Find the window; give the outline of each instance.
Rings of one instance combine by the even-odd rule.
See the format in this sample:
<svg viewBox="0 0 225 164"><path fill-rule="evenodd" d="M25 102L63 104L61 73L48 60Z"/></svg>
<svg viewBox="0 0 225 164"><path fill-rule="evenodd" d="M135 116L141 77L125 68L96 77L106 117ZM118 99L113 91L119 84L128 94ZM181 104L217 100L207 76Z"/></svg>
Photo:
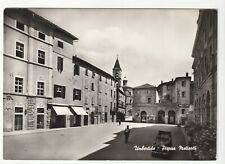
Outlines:
<svg viewBox="0 0 225 164"><path fill-rule="evenodd" d="M151 98L148 98L148 103L151 103Z"/></svg>
<svg viewBox="0 0 225 164"><path fill-rule="evenodd" d="M92 72L92 78L96 77L95 76L95 72L93 70Z"/></svg>
<svg viewBox="0 0 225 164"><path fill-rule="evenodd" d="M186 81L182 81L182 87L185 87L186 85Z"/></svg>
<svg viewBox="0 0 225 164"><path fill-rule="evenodd" d="M89 97L85 96L85 105L88 105L88 98Z"/></svg>
<svg viewBox="0 0 225 164"><path fill-rule="evenodd" d="M107 78L105 78L105 82L107 85Z"/></svg>
<svg viewBox="0 0 225 164"><path fill-rule="evenodd" d="M86 67L85 71L85 75L88 76L88 69Z"/></svg>
<svg viewBox="0 0 225 164"><path fill-rule="evenodd" d="M91 90L94 91L94 83L91 83Z"/></svg>
<svg viewBox="0 0 225 164"><path fill-rule="evenodd" d="M113 91L111 89L111 97L113 97Z"/></svg>
<svg viewBox="0 0 225 164"><path fill-rule="evenodd" d="M57 60L57 70L61 73L63 70L63 58L62 57L58 57Z"/></svg>
<svg viewBox="0 0 225 164"><path fill-rule="evenodd" d="M38 38L43 39L41 40L45 40L45 34L40 32L38 32Z"/></svg>
<svg viewBox="0 0 225 164"><path fill-rule="evenodd" d="M20 29L20 30L24 31L24 24L22 24L22 23L17 21L16 24L16 28Z"/></svg>
<svg viewBox="0 0 225 164"><path fill-rule="evenodd" d="M15 80L15 92L18 93L22 93L23 91L23 78L20 78L16 77Z"/></svg>
<svg viewBox="0 0 225 164"><path fill-rule="evenodd" d="M182 114L185 114L185 109L182 109Z"/></svg>
<svg viewBox="0 0 225 164"><path fill-rule="evenodd" d="M74 67L74 75L79 75L80 73L80 69L79 65L75 64Z"/></svg>
<svg viewBox="0 0 225 164"><path fill-rule="evenodd" d="M37 129L43 129L44 127L44 108L37 108Z"/></svg>
<svg viewBox="0 0 225 164"><path fill-rule="evenodd" d="M100 77L100 81L102 81L102 76L100 75L99 79Z"/></svg>
<svg viewBox="0 0 225 164"><path fill-rule="evenodd" d="M63 48L63 42L59 41L58 42L58 47Z"/></svg>
<svg viewBox="0 0 225 164"><path fill-rule="evenodd" d="M114 93L114 99L116 95L116 94L115 90Z"/></svg>
<svg viewBox="0 0 225 164"><path fill-rule="evenodd" d="M38 63L41 64L45 64L45 52L40 50L38 50Z"/></svg>
<svg viewBox="0 0 225 164"><path fill-rule="evenodd" d="M110 102L110 110L112 110L112 102Z"/></svg>
<svg viewBox="0 0 225 164"><path fill-rule="evenodd" d="M75 89L73 91L73 100L81 100L81 90Z"/></svg>
<svg viewBox="0 0 225 164"><path fill-rule="evenodd" d="M37 82L37 95L44 95L44 82Z"/></svg>
<svg viewBox="0 0 225 164"><path fill-rule="evenodd" d="M186 94L183 90L182 95L182 97L185 97L185 93Z"/></svg>
<svg viewBox="0 0 225 164"><path fill-rule="evenodd" d="M113 85L112 80L111 78L111 87Z"/></svg>
<svg viewBox="0 0 225 164"><path fill-rule="evenodd" d="M17 42L16 43L16 56L22 58L24 58L24 44Z"/></svg>
<svg viewBox="0 0 225 164"><path fill-rule="evenodd" d="M65 97L65 93L66 89L65 86L55 85L54 86L54 97L66 98Z"/></svg>
<svg viewBox="0 0 225 164"><path fill-rule="evenodd" d="M14 129L17 130L22 130L23 128L23 108L21 107L15 107L15 111L14 115L15 113L14 122Z"/></svg>

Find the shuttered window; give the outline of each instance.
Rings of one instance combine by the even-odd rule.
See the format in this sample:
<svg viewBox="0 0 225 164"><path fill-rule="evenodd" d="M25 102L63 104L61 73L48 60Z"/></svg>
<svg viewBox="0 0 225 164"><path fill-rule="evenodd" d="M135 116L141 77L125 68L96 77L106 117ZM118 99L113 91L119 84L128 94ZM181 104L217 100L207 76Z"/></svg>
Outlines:
<svg viewBox="0 0 225 164"><path fill-rule="evenodd" d="M62 57L58 57L57 60L57 70L61 73L63 70L63 58Z"/></svg>
<svg viewBox="0 0 225 164"><path fill-rule="evenodd" d="M81 100L81 90L77 89L73 89L73 100Z"/></svg>
<svg viewBox="0 0 225 164"><path fill-rule="evenodd" d="M56 97L65 98L65 94L66 90L65 86L55 85L54 86L54 97Z"/></svg>

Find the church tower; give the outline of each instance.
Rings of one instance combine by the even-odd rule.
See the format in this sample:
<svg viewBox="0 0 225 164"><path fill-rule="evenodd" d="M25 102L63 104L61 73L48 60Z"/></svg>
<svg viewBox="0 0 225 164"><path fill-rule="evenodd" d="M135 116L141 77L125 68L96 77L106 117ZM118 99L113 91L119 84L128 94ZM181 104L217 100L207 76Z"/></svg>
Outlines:
<svg viewBox="0 0 225 164"><path fill-rule="evenodd" d="M122 70L119 63L118 56L114 66L113 71L113 76L118 82L118 87L121 87L121 82Z"/></svg>

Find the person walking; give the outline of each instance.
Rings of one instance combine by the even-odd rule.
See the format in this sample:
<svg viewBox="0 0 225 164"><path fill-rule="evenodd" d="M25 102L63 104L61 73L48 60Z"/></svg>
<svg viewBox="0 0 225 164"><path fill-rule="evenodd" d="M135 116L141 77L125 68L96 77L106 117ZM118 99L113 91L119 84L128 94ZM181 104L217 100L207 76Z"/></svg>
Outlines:
<svg viewBox="0 0 225 164"><path fill-rule="evenodd" d="M128 140L130 132L129 125L127 125L127 127L124 132L125 138L125 143L128 143Z"/></svg>
<svg viewBox="0 0 225 164"><path fill-rule="evenodd" d="M121 119L118 119L119 125L121 125Z"/></svg>

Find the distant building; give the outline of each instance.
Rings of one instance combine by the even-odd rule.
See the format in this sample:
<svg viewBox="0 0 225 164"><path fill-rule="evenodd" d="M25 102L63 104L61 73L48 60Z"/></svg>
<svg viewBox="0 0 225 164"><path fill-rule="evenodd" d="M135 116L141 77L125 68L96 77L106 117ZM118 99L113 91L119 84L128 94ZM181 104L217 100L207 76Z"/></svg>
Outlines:
<svg viewBox="0 0 225 164"><path fill-rule="evenodd" d="M160 104L171 105L175 108L167 113L165 112L167 111L162 111L162 118L163 120L167 118L168 118L168 122L172 122L184 124L187 119L187 114L189 111L191 107L191 100L193 92L191 90L191 77L186 72L186 76L180 77L176 77L174 81L173 78L171 81L162 83L157 87L157 89L159 97L159 102Z"/></svg>
<svg viewBox="0 0 225 164"><path fill-rule="evenodd" d="M194 61L192 67L194 71L194 102L195 120L197 123L210 125L211 126L216 126L217 104L217 10L212 10L203 9L199 11L199 15L197 23L198 27L194 44L192 54Z"/></svg>
<svg viewBox="0 0 225 164"><path fill-rule="evenodd" d="M122 74L122 70L119 63L119 60L118 57L113 68L113 76L117 81L117 83L116 88L117 86L116 93L116 99L117 97L116 104L116 115L117 119L121 120L122 121L126 120L125 119L126 107L126 96L124 92L121 84L122 78L121 79Z"/></svg>
<svg viewBox="0 0 225 164"><path fill-rule="evenodd" d="M125 94L126 98L126 104L125 102L126 108L126 112L125 117L126 115L126 121L133 121L132 109L133 107L132 108L133 104L133 88L127 85L128 80L125 78L124 77L123 84L123 90Z"/></svg>
<svg viewBox="0 0 225 164"><path fill-rule="evenodd" d="M156 101L156 92L157 88L156 87L149 84L143 84L145 85L138 86L133 88L133 113L132 111L133 117L135 122L155 122L156 114L155 110L157 110L154 108Z"/></svg>

